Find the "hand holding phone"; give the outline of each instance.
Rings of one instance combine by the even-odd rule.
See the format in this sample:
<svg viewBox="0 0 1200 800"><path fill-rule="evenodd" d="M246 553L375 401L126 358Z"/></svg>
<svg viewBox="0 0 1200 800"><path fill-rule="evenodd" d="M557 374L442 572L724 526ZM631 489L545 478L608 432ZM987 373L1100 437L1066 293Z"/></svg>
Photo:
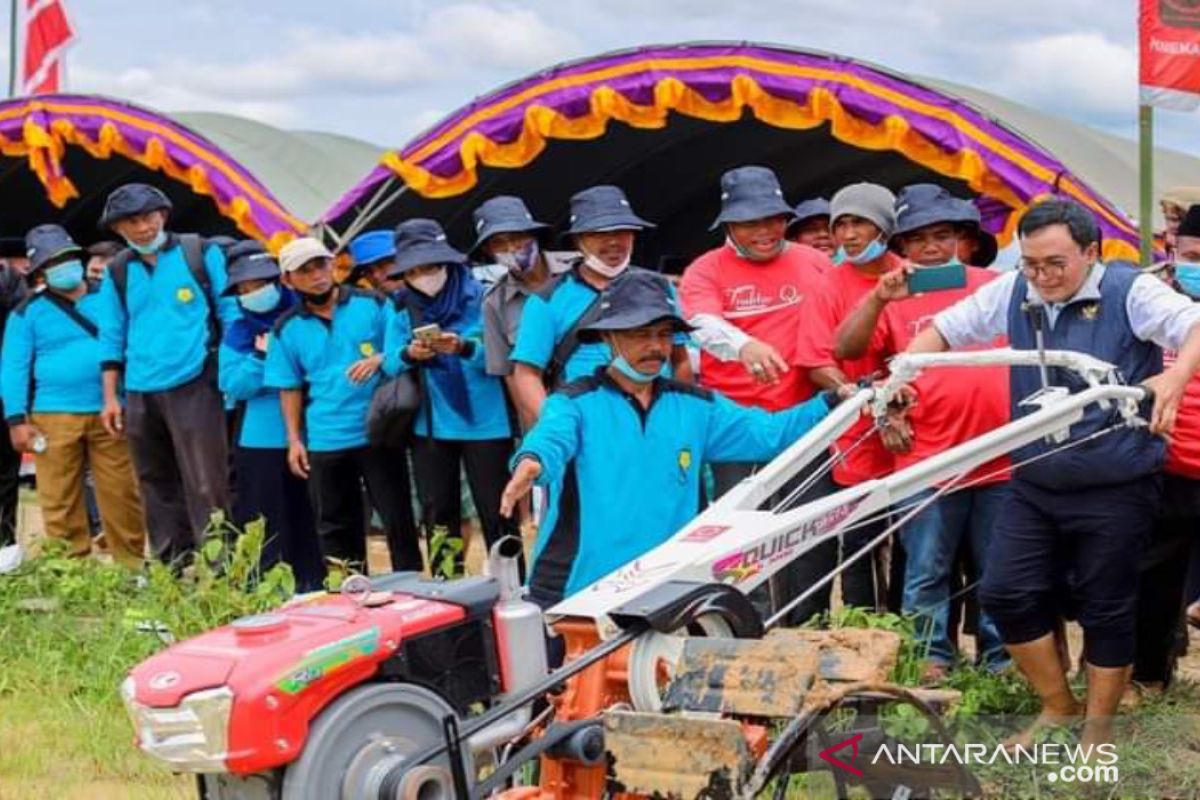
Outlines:
<svg viewBox="0 0 1200 800"><path fill-rule="evenodd" d="M965 267L959 263L938 267L918 267L909 274L907 281L909 291L914 294L964 288L968 285Z"/></svg>

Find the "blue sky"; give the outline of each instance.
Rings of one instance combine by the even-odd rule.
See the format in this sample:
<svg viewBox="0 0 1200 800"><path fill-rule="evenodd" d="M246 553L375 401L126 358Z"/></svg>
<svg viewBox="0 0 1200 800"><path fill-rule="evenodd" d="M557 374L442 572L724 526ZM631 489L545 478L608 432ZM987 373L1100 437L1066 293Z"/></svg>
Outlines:
<svg viewBox="0 0 1200 800"><path fill-rule="evenodd" d="M969 0L800 0L557 0L550 2L383 0L165 0L66 0L81 40L69 54L68 89L121 96L164 110L218 110L242 114L280 126L341 132L394 147L473 97L561 60L639 44L706 39L774 41L867 59L899 71L954 80L1132 138L1136 129L1136 0L1006 0L1002 3ZM1200 114L1158 113L1158 142L1200 156Z"/></svg>

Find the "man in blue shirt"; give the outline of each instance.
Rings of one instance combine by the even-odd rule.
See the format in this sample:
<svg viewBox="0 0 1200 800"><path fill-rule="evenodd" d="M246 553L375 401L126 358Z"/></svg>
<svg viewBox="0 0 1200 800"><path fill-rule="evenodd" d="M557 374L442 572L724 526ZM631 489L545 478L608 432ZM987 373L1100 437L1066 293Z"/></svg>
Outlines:
<svg viewBox="0 0 1200 800"><path fill-rule="evenodd" d="M101 517L110 552L117 561L133 568L141 566L145 553L145 525L127 442L106 430L99 418L102 401L99 346L95 321L98 297L88 292L83 263L84 251L58 225L42 225L31 230L26 239L32 267L28 277L37 290L11 314L0 358L0 386L13 446L17 451L36 453L38 493L47 535L68 542L74 555L85 556L92 550L89 522L84 496L84 469L90 465L94 479Z"/></svg>
<svg viewBox="0 0 1200 800"><path fill-rule="evenodd" d="M423 565L417 542L405 449L368 445L366 429L367 413L383 359L385 330L390 317L388 304L380 295L333 283L330 252L317 239L299 238L285 246L279 255L284 284L299 294L301 302L278 319L267 349L264 386L279 391L287 439L289 469L298 477L307 479L323 556L364 566L366 559L363 487L383 520L394 570L420 570Z"/></svg>
<svg viewBox="0 0 1200 800"><path fill-rule="evenodd" d="M824 392L797 407L776 413L740 406L716 393L660 376L678 333L690 331L671 302L663 277L642 271L621 281L605 297L603 314L587 328L591 336L603 339L614 355L612 363L550 395L537 425L527 434L512 461L513 473L500 505L507 516L536 483L549 489L550 507L537 539L529 582L532 600L548 608L662 543L699 512L701 465L708 461L769 461L825 417L838 395Z"/></svg>
<svg viewBox="0 0 1200 800"><path fill-rule="evenodd" d="M227 448L223 402L216 385L215 353L221 330L239 316L232 298L219 298L226 286L225 258L220 249L190 234L178 235L165 230L171 203L159 189L135 182L120 187L108 196L99 226L115 232L129 247L114 259L101 286L97 310L104 393L101 421L112 435L128 435L139 479L154 556L166 562L176 562L191 553L203 538L213 511L229 511ZM118 393L122 380L129 397L123 409Z"/></svg>
<svg viewBox="0 0 1200 800"><path fill-rule="evenodd" d="M305 481L289 472L287 460L287 437L278 392L264 386L265 358L271 330L278 319L298 302L293 292L280 286L280 269L274 258L256 240L235 244L226 252L229 263L229 285L225 294L236 297L243 314L226 332L218 353L219 387L225 396L242 407L234 453L235 498L233 512L236 525L263 518L266 535L261 561L265 568L280 560L290 564L300 593L320 589L325 576Z"/></svg>
<svg viewBox="0 0 1200 800"><path fill-rule="evenodd" d="M538 417L548 390L592 373L611 359L611 353L603 342L580 343L579 333L598 317L601 295L616 280L642 268L630 266L636 232L655 227L634 213L623 191L615 186L602 185L589 188L574 195L570 202L570 227L566 233L572 237L582 257L575 268L564 276L547 300L537 296L528 298L523 309L515 345L510 356L513 366L512 390L515 404L526 422ZM669 364L677 379L686 381L691 379L691 368L686 348L681 341L672 350Z"/></svg>
<svg viewBox="0 0 1200 800"><path fill-rule="evenodd" d="M992 616L1011 655L1042 701L1041 716L1016 742L1028 744L1039 726L1062 723L1087 710L1081 744L1096 745L1112 741L1112 722L1134 663L1138 559L1147 546L1160 500L1164 442L1157 434L1170 432L1183 394L1200 362L1200 306L1129 264L1099 262L1099 227L1089 211L1071 201L1047 200L1033 205L1020 220L1021 268L991 281L939 315L909 344L908 352L933 352L987 342L1006 334L1015 350L1054 349L1079 351L1114 364L1128 382L1145 384L1155 395L1148 429L1118 425L1118 411L1092 406L1072 429L1072 447L1059 449L1041 440L1014 452L1014 477L996 522L979 596L983 608ZM1066 679L1068 665L1061 663L1054 637L1063 576L1068 576L1071 603L1083 628L1088 691L1084 707L1077 702ZM1037 406L1022 402L1043 388L1035 367L1010 368L1012 418L1030 414ZM1164 371L1163 348L1179 351L1176 363ZM1069 390L1085 388L1079 380Z"/></svg>

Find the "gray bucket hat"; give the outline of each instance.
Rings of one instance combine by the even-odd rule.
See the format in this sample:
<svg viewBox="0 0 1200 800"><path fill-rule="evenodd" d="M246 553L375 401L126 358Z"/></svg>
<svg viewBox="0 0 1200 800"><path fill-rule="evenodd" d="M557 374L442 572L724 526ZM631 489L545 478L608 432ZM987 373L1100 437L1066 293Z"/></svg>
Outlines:
<svg viewBox="0 0 1200 800"><path fill-rule="evenodd" d="M395 230L395 242L396 248L395 269L388 274L399 275L419 266L453 263L461 264L467 261L466 255L448 245L446 234L439 223L431 219L415 218L401 223Z"/></svg>
<svg viewBox="0 0 1200 800"><path fill-rule="evenodd" d="M714 230L726 222L744 222L781 215L792 216L794 211L784 198L783 192L775 173L768 168L760 166L745 166L726 171L720 179L722 210L709 228Z"/></svg>
<svg viewBox="0 0 1200 800"><path fill-rule="evenodd" d="M86 257L84 249L78 245L64 228L55 224L44 224L32 228L25 236L25 252L30 262L30 274L42 269L50 262L64 255L74 253L82 259Z"/></svg>
<svg viewBox="0 0 1200 800"><path fill-rule="evenodd" d="M680 315L678 309L671 299L669 285L661 275L647 270L630 269L615 279L603 293L600 300L601 315L584 330L592 332L628 330L645 326L664 320L671 320L676 331L689 332L694 329Z"/></svg>
<svg viewBox="0 0 1200 800"><path fill-rule="evenodd" d="M620 188L610 185L597 185L581 191L572 196L570 200L570 226L566 233L573 234L620 230L642 230L656 227L634 213L625 194Z"/></svg>
<svg viewBox="0 0 1200 800"><path fill-rule="evenodd" d="M491 236L502 233L535 232L548 229L550 226L535 219L523 200L514 196L503 195L489 199L473 211L473 224L477 239L470 249L474 254Z"/></svg>

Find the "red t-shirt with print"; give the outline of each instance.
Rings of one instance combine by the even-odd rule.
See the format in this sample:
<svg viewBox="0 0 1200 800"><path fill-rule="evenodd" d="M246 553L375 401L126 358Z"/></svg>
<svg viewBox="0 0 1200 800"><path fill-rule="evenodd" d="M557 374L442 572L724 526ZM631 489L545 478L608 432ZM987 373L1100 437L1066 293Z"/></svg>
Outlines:
<svg viewBox="0 0 1200 800"><path fill-rule="evenodd" d="M701 353L700 384L720 392L739 404L777 411L794 406L810 398L815 393L806 370L796 367L797 332L802 316L808 312L808 298L821 286L823 272L833 266L824 254L808 246L789 243L777 258L764 262L753 262L739 256L726 244L701 255L684 272L679 288L680 302L686 319L702 314L715 316L736 327L750 336L774 347L792 368L775 385L756 382L739 360L722 361L705 352Z"/></svg>
<svg viewBox="0 0 1200 800"><path fill-rule="evenodd" d="M807 369L829 366L837 366L851 382L886 370L882 332L878 326L866 354L858 359L839 360L834 357L836 331L860 301L874 289L879 277L864 273L847 263L826 272L822 291L814 295L799 329L797 359L799 364ZM889 474L893 468L892 454L884 448L877 432L871 432L872 420L865 416L853 425L835 444L835 449L846 456L834 466L833 477L838 485L849 486ZM896 269L904 262L889 252L885 271Z"/></svg>
<svg viewBox="0 0 1200 800"><path fill-rule="evenodd" d="M936 367L923 373L913 384L918 399L908 414L914 433L913 448L906 454L893 454L896 470L907 467L1008 423L1011 413L1008 368L1003 366L971 367ZM930 325L935 315L958 302L998 276L994 271L967 266L967 286L961 289L924 293L887 304L880 318L878 328L881 334L873 339L872 346L881 348L875 354L883 360L905 350L916 336ZM984 464L962 478L965 486L994 484L1008 479L1011 460L1004 456ZM1008 346L1003 336L996 341L973 349L989 349Z"/></svg>

